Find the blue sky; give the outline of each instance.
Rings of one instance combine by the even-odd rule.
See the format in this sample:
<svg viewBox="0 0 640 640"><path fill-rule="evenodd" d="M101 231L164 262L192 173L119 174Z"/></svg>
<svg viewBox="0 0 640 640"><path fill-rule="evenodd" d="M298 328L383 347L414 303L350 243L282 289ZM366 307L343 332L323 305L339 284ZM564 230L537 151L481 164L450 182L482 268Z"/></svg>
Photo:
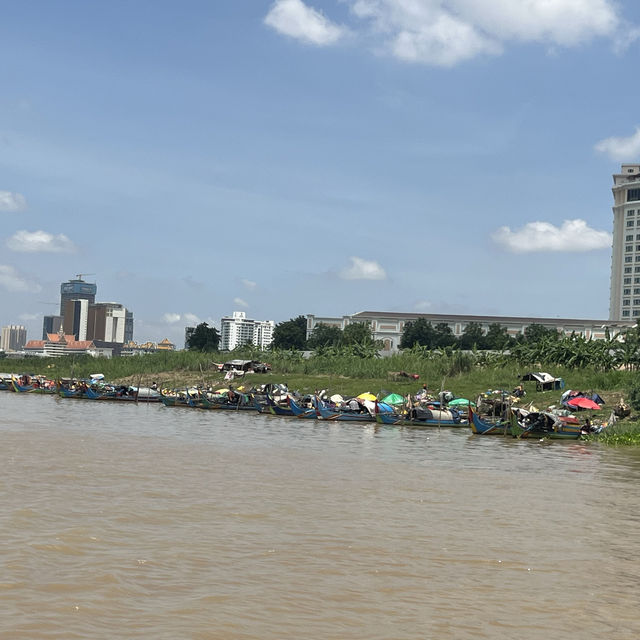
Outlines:
<svg viewBox="0 0 640 640"><path fill-rule="evenodd" d="M640 162L637 66L640 43L640 3L632 0L251 0L108 2L26 0L4 5L0 33L0 220L0 324L25 324L32 339L40 337L43 315L56 312L60 283L82 272L98 286L98 300L123 302L136 316L135 340L183 339L185 326L202 320L219 326L219 319L239 309L252 318L280 322L301 314L339 316L365 310L597 318L608 318L612 215L611 176L623 162Z"/></svg>

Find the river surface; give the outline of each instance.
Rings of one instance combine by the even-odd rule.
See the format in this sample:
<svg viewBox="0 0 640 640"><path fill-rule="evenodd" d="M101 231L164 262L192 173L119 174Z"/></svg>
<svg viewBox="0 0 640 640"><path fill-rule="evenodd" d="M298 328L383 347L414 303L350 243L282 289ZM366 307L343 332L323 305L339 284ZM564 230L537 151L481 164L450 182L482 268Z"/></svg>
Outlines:
<svg viewBox="0 0 640 640"><path fill-rule="evenodd" d="M544 443L471 435L467 429L418 429L305 421L245 412L209 411L59 399L54 397L0 392L0 639L138 639L305 640L542 639L640 638L640 452L579 442Z"/></svg>

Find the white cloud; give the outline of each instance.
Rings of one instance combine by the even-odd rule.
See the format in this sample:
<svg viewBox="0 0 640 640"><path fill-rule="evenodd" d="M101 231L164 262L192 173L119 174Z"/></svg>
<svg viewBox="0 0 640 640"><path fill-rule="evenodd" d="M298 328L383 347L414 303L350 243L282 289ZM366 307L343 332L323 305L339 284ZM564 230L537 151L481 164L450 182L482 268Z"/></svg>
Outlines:
<svg viewBox="0 0 640 640"><path fill-rule="evenodd" d="M24 196L18 193L8 191L0 190L0 211L14 212L23 210L27 208L26 200Z"/></svg>
<svg viewBox="0 0 640 640"><path fill-rule="evenodd" d="M242 283L247 289L252 290L257 286L257 283L253 281L246 279L242 279L241 281Z"/></svg>
<svg viewBox="0 0 640 640"><path fill-rule="evenodd" d="M419 28L402 29L393 40L390 46L393 53L397 58L410 62L421 62L441 66L452 66L462 61L483 53L496 54L501 52L501 46L496 42L482 35L471 25L443 13L436 17L434 21L425 24Z"/></svg>
<svg viewBox="0 0 640 640"><path fill-rule="evenodd" d="M72 253L76 251L76 248L69 238L63 234L54 235L41 230L30 232L22 230L15 233L12 237L7 240L6 244L9 249L18 252L27 252Z"/></svg>
<svg viewBox="0 0 640 640"><path fill-rule="evenodd" d="M418 301L414 306L415 311L421 312L425 312L430 311L433 309L433 305L431 302L427 301Z"/></svg>
<svg viewBox="0 0 640 640"><path fill-rule="evenodd" d="M606 231L600 231L590 228L584 220L575 219L573 220L565 220L561 226L557 227L550 223L540 221L528 223L518 231L513 231L507 226L501 227L492 234L493 240L507 250L514 253L551 252L584 252L612 247L612 235Z"/></svg>
<svg viewBox="0 0 640 640"><path fill-rule="evenodd" d="M244 308L248 308L249 306L247 302L242 299L238 297L237 297L233 299L233 301L236 305Z"/></svg>
<svg viewBox="0 0 640 640"><path fill-rule="evenodd" d="M612 160L632 162L640 156L640 127L636 127L635 133L627 137L612 137L601 140L595 146L596 151L603 153L609 156Z"/></svg>
<svg viewBox="0 0 640 640"><path fill-rule="evenodd" d="M195 325L200 324L200 320L198 316L192 313L185 313L182 317L183 320L191 325Z"/></svg>
<svg viewBox="0 0 640 640"><path fill-rule="evenodd" d="M19 319L23 321L30 321L38 319L43 314L23 313L19 315Z"/></svg>
<svg viewBox="0 0 640 640"><path fill-rule="evenodd" d="M346 34L346 30L328 19L321 13L313 8L308 6L301 0L276 0L264 19L264 23L281 33L307 43L321 46L333 44Z"/></svg>
<svg viewBox="0 0 640 640"><path fill-rule="evenodd" d="M0 287L10 292L39 292L43 289L38 283L31 279L20 274L14 267L7 265L0 265Z"/></svg>
<svg viewBox="0 0 640 640"><path fill-rule="evenodd" d="M201 322L197 315L188 312L186 313L182 313L168 312L162 315L162 321L167 324L175 324L181 322L191 325L199 324Z"/></svg>
<svg viewBox="0 0 640 640"><path fill-rule="evenodd" d="M386 279L386 272L376 261L370 261L357 257L350 257L351 264L340 272L340 278L347 280L382 280Z"/></svg>
<svg viewBox="0 0 640 640"><path fill-rule="evenodd" d="M521 1L505 0L450 0L446 5L469 21L477 28L503 41L510 40L525 42L541 42L564 46L574 46L596 37L607 36L614 36L621 25L615 3L611 0L529 0Z"/></svg>
<svg viewBox="0 0 640 640"><path fill-rule="evenodd" d="M622 49L639 37L639 29L622 18L617 0L344 0L350 7L354 23L351 29L337 24L301 0L276 0L264 20L266 24L283 34L317 45L332 45L349 32L369 42L375 48L404 61L440 66L451 66L480 55L499 55L509 43L540 43L550 48L579 46L595 38L604 37L611 39L616 49Z"/></svg>

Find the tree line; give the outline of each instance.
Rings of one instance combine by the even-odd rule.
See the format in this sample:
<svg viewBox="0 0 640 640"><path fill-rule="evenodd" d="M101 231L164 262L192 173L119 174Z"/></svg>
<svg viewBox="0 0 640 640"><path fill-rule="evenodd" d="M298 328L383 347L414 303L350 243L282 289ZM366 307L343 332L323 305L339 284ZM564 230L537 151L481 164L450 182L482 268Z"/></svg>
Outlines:
<svg viewBox="0 0 640 640"><path fill-rule="evenodd" d="M510 336L504 326L494 323L485 331L479 323L470 322L458 338L446 323L433 324L422 318L406 322L398 348L405 352L420 353L426 356L439 352L474 352L474 361L479 364L498 365L513 361L527 365L535 363L541 366L563 366L570 368L588 367L602 371L610 371L615 369L640 370L640 334L638 328L629 329L623 334L612 336L607 332L604 339L589 339L577 334L565 335L557 330L534 323L525 328L524 332L516 337ZM304 315L276 324L271 351L314 351L317 356L357 356L361 358L376 357L382 346L381 341L374 341L369 323L351 323L344 328L318 323L307 339L307 321ZM220 336L215 328L202 323L187 333L187 349L194 351L218 351ZM255 349L245 344L237 350Z"/></svg>

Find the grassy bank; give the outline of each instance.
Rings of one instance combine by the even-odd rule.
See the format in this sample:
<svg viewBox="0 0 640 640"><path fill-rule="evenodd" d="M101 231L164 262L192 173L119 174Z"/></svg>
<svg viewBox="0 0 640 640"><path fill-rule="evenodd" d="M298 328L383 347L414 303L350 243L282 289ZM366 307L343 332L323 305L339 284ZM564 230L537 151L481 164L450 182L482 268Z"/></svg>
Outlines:
<svg viewBox="0 0 640 640"><path fill-rule="evenodd" d="M5 360L0 362L0 369L6 372L25 373L40 373L53 377L86 377L94 373L102 373L107 380L145 386L155 382L165 388L182 388L189 385L224 386L224 381L217 365L231 357L266 360L272 365L272 371L266 374L248 374L241 384L252 386L272 382L286 383L290 389L309 394L321 389L347 396L356 395L366 391L383 395L393 392L403 395L416 393L425 383L434 395L441 390L451 390L456 396L474 399L481 393L492 390L512 391L524 373L541 370L534 362L529 366L501 361L494 364L465 353L431 354L402 353L386 358L363 358L341 355L320 355L307 358L296 352L214 354L178 351L123 358L68 357L38 360ZM557 367L548 372L565 380L565 388L599 393L606 402L602 410L580 414L592 416L594 424L607 421L613 407L637 381L638 373L623 371L605 372L587 367L576 369ZM600 437L610 444L640 444L640 430L631 422L625 421ZM533 382L523 384L527 393L521 404L533 403L538 410L559 404L561 391L538 392ZM400 376L399 371L418 375L417 379Z"/></svg>

